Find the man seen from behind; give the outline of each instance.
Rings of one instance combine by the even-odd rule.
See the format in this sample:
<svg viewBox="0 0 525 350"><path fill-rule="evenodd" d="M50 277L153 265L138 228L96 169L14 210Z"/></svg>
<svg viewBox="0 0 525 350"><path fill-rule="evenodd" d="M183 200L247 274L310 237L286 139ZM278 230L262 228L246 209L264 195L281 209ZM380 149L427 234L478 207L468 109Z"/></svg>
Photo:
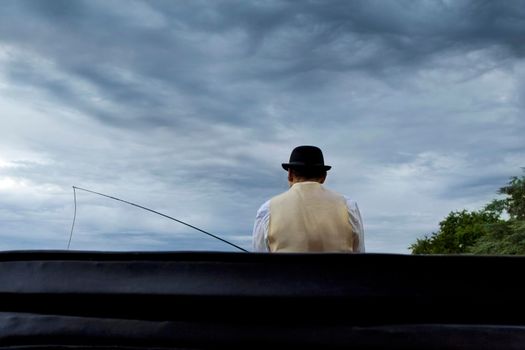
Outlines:
<svg viewBox="0 0 525 350"><path fill-rule="evenodd" d="M364 233L361 216L356 202L323 186L330 166L324 164L324 158L321 150L314 146L299 146L292 151L289 162L281 165L288 173L289 190L272 198L261 206L257 213L253 231L253 250L259 252L364 252Z"/></svg>

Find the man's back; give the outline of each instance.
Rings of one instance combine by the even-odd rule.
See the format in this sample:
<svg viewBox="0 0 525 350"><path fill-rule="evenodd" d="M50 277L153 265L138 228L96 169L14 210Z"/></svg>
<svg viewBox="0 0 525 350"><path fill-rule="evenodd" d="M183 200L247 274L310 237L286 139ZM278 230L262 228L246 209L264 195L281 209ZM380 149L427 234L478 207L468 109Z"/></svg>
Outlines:
<svg viewBox="0 0 525 350"><path fill-rule="evenodd" d="M327 189L317 182L302 182L295 184L286 192L271 199L270 204L271 219L269 224L268 243L271 251L292 252L322 252L353 251L354 232L349 221L349 214L344 197Z"/></svg>

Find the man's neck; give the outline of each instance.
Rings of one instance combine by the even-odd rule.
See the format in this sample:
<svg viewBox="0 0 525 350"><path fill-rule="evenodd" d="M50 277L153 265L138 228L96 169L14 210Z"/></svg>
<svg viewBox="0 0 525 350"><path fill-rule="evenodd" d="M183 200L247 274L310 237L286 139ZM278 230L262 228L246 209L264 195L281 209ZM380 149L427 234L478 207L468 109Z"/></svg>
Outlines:
<svg viewBox="0 0 525 350"><path fill-rule="evenodd" d="M308 183L316 183L321 184L323 183L317 180L311 179L302 179L298 180L294 180L290 182L289 180L289 185L290 189L293 185L297 184Z"/></svg>

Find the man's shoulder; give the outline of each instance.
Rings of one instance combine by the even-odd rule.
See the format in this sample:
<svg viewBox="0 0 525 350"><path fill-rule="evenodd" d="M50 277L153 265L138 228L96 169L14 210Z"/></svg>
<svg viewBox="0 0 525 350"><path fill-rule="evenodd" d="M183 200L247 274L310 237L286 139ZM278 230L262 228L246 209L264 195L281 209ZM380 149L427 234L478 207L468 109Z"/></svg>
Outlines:
<svg viewBox="0 0 525 350"><path fill-rule="evenodd" d="M277 194L272 197L267 201L269 207L270 206L274 203L277 203L284 202L288 200L290 200L290 198L294 196L294 190L293 186L288 189L282 192Z"/></svg>
<svg viewBox="0 0 525 350"><path fill-rule="evenodd" d="M347 203L348 204L352 206L357 206L357 201L355 200L351 197L346 195L342 195Z"/></svg>
<svg viewBox="0 0 525 350"><path fill-rule="evenodd" d="M359 210L358 206L357 201L348 196L344 195L344 197L346 201L347 207L352 211L357 211Z"/></svg>
<svg viewBox="0 0 525 350"><path fill-rule="evenodd" d="M349 196L327 188L325 186L325 190L330 192L333 196L339 197L346 205L350 211L354 211L358 210L357 201L353 199L353 198Z"/></svg>
<svg viewBox="0 0 525 350"><path fill-rule="evenodd" d="M261 217L267 215L267 214L269 211L270 203L271 199L263 203L259 208L257 212L257 217Z"/></svg>
<svg viewBox="0 0 525 350"><path fill-rule="evenodd" d="M289 192L289 190L282 192L275 195L262 204L258 210L258 214L261 213L265 213L270 211L270 207L272 202L283 199Z"/></svg>
<svg viewBox="0 0 525 350"><path fill-rule="evenodd" d="M324 190L326 191L335 198L337 198L342 201L346 203L347 205L351 202L355 202L349 198L351 197L349 197L325 186L323 186Z"/></svg>

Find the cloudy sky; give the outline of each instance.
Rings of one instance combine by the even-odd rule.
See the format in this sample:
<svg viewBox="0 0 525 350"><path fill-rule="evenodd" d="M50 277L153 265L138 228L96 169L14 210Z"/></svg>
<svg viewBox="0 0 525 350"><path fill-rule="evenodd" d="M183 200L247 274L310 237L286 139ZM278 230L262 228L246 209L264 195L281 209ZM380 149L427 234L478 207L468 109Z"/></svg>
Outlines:
<svg viewBox="0 0 525 350"><path fill-rule="evenodd" d="M214 233L250 250L253 220L258 207L270 197L287 189L286 173L280 167L296 145L313 144L324 149L326 163L332 165L326 185L357 200L364 219L367 252L406 253L416 238L437 230L439 221L452 210L481 208L512 175L520 175L525 162L525 1L385 1L232 1L3 0L0 11L0 250L35 249L66 249L74 211L72 186L79 186L147 206ZM90 193L77 191L77 217L71 248L81 250L231 250L229 246L162 217Z"/></svg>

